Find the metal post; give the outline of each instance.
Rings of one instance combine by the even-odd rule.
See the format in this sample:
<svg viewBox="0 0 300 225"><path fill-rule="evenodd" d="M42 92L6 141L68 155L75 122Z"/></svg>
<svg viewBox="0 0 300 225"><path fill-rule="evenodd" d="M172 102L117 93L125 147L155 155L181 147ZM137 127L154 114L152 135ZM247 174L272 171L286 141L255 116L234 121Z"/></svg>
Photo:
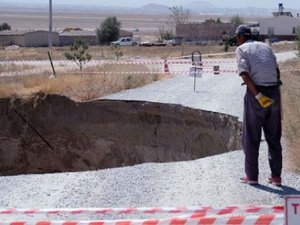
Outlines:
<svg viewBox="0 0 300 225"><path fill-rule="evenodd" d="M48 50L48 55L51 65L53 72L55 78L56 76L56 72L54 68L54 67L51 56L50 52Z"/></svg>
<svg viewBox="0 0 300 225"><path fill-rule="evenodd" d="M52 0L49 0L49 47L51 50L52 46Z"/></svg>
<svg viewBox="0 0 300 225"><path fill-rule="evenodd" d="M196 91L196 80L197 66L200 66L198 67L202 66L202 55L200 51L196 50L197 51L193 51L192 54L192 62L194 66L194 91ZM196 60L196 59L195 55L198 54L199 60Z"/></svg>

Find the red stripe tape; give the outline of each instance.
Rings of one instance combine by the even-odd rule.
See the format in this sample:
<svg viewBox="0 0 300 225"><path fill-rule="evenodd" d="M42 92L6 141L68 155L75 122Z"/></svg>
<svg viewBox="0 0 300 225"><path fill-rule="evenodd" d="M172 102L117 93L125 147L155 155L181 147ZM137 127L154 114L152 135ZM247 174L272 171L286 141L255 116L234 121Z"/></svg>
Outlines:
<svg viewBox="0 0 300 225"><path fill-rule="evenodd" d="M235 217L231 217L226 224L229 225L241 225L245 219L246 218L241 216L237 216Z"/></svg>
<svg viewBox="0 0 300 225"><path fill-rule="evenodd" d="M170 225L185 225L187 221L187 219L184 219L176 218L172 220L171 221Z"/></svg>
<svg viewBox="0 0 300 225"><path fill-rule="evenodd" d="M36 225L51 225L51 222L43 221L39 221L41 222L36 223Z"/></svg>
<svg viewBox="0 0 300 225"><path fill-rule="evenodd" d="M141 225L157 225L159 222L159 220L148 220L142 223L144 224Z"/></svg>
<svg viewBox="0 0 300 225"><path fill-rule="evenodd" d="M19 221L17 222L13 222L9 225L25 225L27 223L23 221Z"/></svg>
<svg viewBox="0 0 300 225"><path fill-rule="evenodd" d="M9 209L2 211L0 214L10 214L14 213L15 209Z"/></svg>
<svg viewBox="0 0 300 225"><path fill-rule="evenodd" d="M101 210L98 210L94 213L99 214L105 214L109 213L113 211L112 209L105 209Z"/></svg>
<svg viewBox="0 0 300 225"><path fill-rule="evenodd" d="M69 222L65 222L61 225L77 225L77 222L71 221L67 221Z"/></svg>
<svg viewBox="0 0 300 225"><path fill-rule="evenodd" d="M92 222L90 223L88 224L90 225L104 225L104 222Z"/></svg>
<svg viewBox="0 0 300 225"><path fill-rule="evenodd" d="M239 208L237 207L230 207L223 209L218 212L218 215L230 214L235 210Z"/></svg>
<svg viewBox="0 0 300 225"><path fill-rule="evenodd" d="M116 225L130 225L131 223L131 221L119 221L121 222L117 222Z"/></svg>
<svg viewBox="0 0 300 225"><path fill-rule="evenodd" d="M153 209L145 210L144 213L146 213L153 214L158 212L162 210L161 208L151 208Z"/></svg>
<svg viewBox="0 0 300 225"><path fill-rule="evenodd" d="M198 224L199 225L213 225L216 219L217 218L203 218L203 220L202 218Z"/></svg>
<svg viewBox="0 0 300 225"><path fill-rule="evenodd" d="M262 209L258 207L254 207L249 209L248 210L247 208L246 213L256 213L260 211Z"/></svg>
<svg viewBox="0 0 300 225"><path fill-rule="evenodd" d="M193 213L191 216L192 219L195 219L205 217L207 213L207 210L197 210L197 212Z"/></svg>
<svg viewBox="0 0 300 225"><path fill-rule="evenodd" d="M80 214L81 214L85 211L83 210L75 210L70 212L72 213L70 214L75 214L73 215Z"/></svg>
<svg viewBox="0 0 300 225"><path fill-rule="evenodd" d="M256 225L270 225L272 221L273 221L275 216L273 215L263 215L259 217L255 224Z"/></svg>
<svg viewBox="0 0 300 225"><path fill-rule="evenodd" d="M135 208L129 208L124 210L123 210L118 213L123 214L129 214L134 212L138 210Z"/></svg>

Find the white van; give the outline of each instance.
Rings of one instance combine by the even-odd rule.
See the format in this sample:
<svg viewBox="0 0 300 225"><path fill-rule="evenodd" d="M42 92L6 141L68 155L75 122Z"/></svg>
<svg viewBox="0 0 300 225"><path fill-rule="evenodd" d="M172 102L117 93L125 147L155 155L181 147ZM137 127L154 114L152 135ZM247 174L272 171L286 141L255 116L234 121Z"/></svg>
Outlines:
<svg viewBox="0 0 300 225"><path fill-rule="evenodd" d="M114 45L127 46L135 46L139 44L137 40L133 40L133 38L131 37L123 37L118 40L110 43L110 45Z"/></svg>

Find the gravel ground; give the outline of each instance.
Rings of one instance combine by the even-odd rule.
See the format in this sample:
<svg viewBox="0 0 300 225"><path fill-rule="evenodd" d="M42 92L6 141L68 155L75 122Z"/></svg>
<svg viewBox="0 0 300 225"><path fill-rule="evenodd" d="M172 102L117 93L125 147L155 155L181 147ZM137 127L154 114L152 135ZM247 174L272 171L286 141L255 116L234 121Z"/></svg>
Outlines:
<svg viewBox="0 0 300 225"><path fill-rule="evenodd" d="M0 177L0 208L63 208L106 207L149 207L178 206L204 206L223 207L231 205L240 206L253 204L273 206L284 202L283 196L290 194L300 194L300 176L283 169L283 176L284 187L279 188L268 184L266 180L269 174L266 143L262 141L260 159L260 186L254 187L239 183L238 178L244 175L243 168L244 155L241 150L191 161L171 163L150 163L128 167L85 172L36 175L27 175ZM176 103L191 107L230 114L241 118L242 112L242 103L245 87L240 85L241 81L237 74L224 74L217 76L204 74L202 78L197 79L196 92L193 91L193 78L181 75L168 80L161 81L142 88L119 93L108 97L110 99L121 99L144 100L167 103ZM23 219L21 215L14 216L0 215L0 220L10 220ZM279 61L294 57L294 53L278 54ZM45 219L45 216L30 216L28 220L39 219ZM67 215L58 219L71 219ZM90 216L83 219L96 219Z"/></svg>

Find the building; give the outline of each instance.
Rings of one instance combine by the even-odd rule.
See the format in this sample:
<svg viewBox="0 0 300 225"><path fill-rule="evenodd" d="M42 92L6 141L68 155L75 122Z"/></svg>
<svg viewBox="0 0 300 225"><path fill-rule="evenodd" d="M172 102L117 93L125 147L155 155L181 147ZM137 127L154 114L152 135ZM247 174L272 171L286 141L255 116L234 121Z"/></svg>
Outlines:
<svg viewBox="0 0 300 225"><path fill-rule="evenodd" d="M285 12L284 13L282 4L280 2L278 12L273 12L273 17L260 20L259 23L259 31L261 36L263 40L275 37L279 39L280 40L295 40L296 36L296 31L299 26L300 29L300 18L298 17L294 18L291 12Z"/></svg>
<svg viewBox="0 0 300 225"><path fill-rule="evenodd" d="M282 16L286 16L293 17L292 13L289 11L284 11L284 8L282 3L279 3L278 8L278 12L274 12L272 13L274 17Z"/></svg>
<svg viewBox="0 0 300 225"><path fill-rule="evenodd" d="M0 32L0 43L3 43L3 45L17 45L23 47L44 47L48 46L49 40L49 32L47 31L43 31L39 30L35 31L17 31L5 30ZM56 31L52 33L52 38L53 46L58 46L59 44L59 35Z"/></svg>
<svg viewBox="0 0 300 225"><path fill-rule="evenodd" d="M43 31L39 30L35 31L17 31L5 30L0 32L0 46L17 45L21 47L47 47L49 44L49 31ZM80 38L90 45L94 45L98 44L98 39L96 31L84 31L80 29L67 29L61 33L55 32L52 33L52 46L59 46L72 45L76 38ZM122 30L120 32L120 37L132 37L134 33Z"/></svg>
<svg viewBox="0 0 300 225"><path fill-rule="evenodd" d="M60 40L59 41L60 46L72 45L75 41L75 39L79 38L83 40L90 45L97 45L99 41L98 40L97 32L95 31L86 31L79 29L74 30L70 29L65 29L65 31L61 32L59 35ZM120 30L120 37L132 37L133 35L133 33L128 31Z"/></svg>
<svg viewBox="0 0 300 225"><path fill-rule="evenodd" d="M176 27L176 37L182 37L182 41L185 42L190 42L201 43L209 41L221 41L224 34L225 35L230 35L230 36L234 35L235 29L236 29L236 25L229 23L215 23L214 21L208 20L203 23L178 24Z"/></svg>
<svg viewBox="0 0 300 225"><path fill-rule="evenodd" d="M71 31L66 31L59 34L59 45L61 46L72 45L75 41L75 39L79 38L83 40L84 42L89 44L90 45L96 45L98 42L97 36L95 31L91 31L73 30L69 30Z"/></svg>

